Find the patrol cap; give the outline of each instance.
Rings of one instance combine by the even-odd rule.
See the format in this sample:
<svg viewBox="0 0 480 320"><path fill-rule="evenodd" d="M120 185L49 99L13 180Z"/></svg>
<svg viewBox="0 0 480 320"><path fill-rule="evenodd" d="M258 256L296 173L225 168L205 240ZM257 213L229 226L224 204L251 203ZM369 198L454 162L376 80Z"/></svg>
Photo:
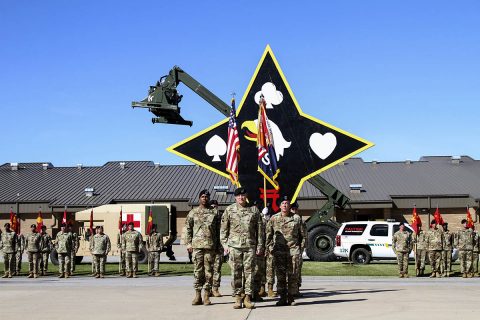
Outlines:
<svg viewBox="0 0 480 320"><path fill-rule="evenodd" d="M210 197L210 192L206 189L202 189L204 190L201 190L199 194L199 198L204 195L207 195L205 196Z"/></svg>
<svg viewBox="0 0 480 320"><path fill-rule="evenodd" d="M405 223L404 222L400 222L399 225L400 226L405 226Z"/></svg>
<svg viewBox="0 0 480 320"><path fill-rule="evenodd" d="M234 191L234 195L236 196L240 195L244 195L248 193L247 192L245 188L244 187L240 187L238 188Z"/></svg>
<svg viewBox="0 0 480 320"><path fill-rule="evenodd" d="M35 224L31 224L30 228L36 228L37 226Z"/></svg>

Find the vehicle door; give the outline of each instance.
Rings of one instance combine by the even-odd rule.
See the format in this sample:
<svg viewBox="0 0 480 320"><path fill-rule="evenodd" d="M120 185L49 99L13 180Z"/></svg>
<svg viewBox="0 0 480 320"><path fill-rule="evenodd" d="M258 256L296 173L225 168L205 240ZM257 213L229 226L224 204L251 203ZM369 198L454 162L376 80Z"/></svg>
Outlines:
<svg viewBox="0 0 480 320"><path fill-rule="evenodd" d="M391 244L392 240L389 236L389 225L386 223L376 223L371 226L370 231L366 235L367 239L367 243L370 247L372 252L372 258L387 258L394 257L393 251L391 248Z"/></svg>

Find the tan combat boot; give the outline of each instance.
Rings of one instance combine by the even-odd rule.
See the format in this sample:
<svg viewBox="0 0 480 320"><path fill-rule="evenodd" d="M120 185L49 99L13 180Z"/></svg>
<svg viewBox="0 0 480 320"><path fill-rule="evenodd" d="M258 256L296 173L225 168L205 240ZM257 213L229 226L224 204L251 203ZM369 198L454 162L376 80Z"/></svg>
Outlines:
<svg viewBox="0 0 480 320"><path fill-rule="evenodd" d="M434 272L432 272L430 276L430 278L432 278L436 277L436 273Z"/></svg>
<svg viewBox="0 0 480 320"><path fill-rule="evenodd" d="M211 305L211 302L209 298L211 294L212 293L208 290L204 290L203 306L204 305Z"/></svg>
<svg viewBox="0 0 480 320"><path fill-rule="evenodd" d="M63 277L68 278L70 277L70 273L66 272L68 273L65 273L65 276Z"/></svg>
<svg viewBox="0 0 480 320"><path fill-rule="evenodd" d="M235 298L235 302L233 306L234 309L241 309L242 307L242 297L240 295L236 295Z"/></svg>
<svg viewBox="0 0 480 320"><path fill-rule="evenodd" d="M104 274L102 273L100 273L100 278L104 278Z"/></svg>
<svg viewBox="0 0 480 320"><path fill-rule="evenodd" d="M36 273L34 273L33 277L36 278L38 278L38 274Z"/></svg>
<svg viewBox="0 0 480 320"><path fill-rule="evenodd" d="M98 278L96 279L100 278L100 274L97 273L95 276L95 278Z"/></svg>
<svg viewBox="0 0 480 320"><path fill-rule="evenodd" d="M214 287L211 293L212 296L217 297L222 297L222 295L219 291L219 288L218 287Z"/></svg>
<svg viewBox="0 0 480 320"><path fill-rule="evenodd" d="M468 273L467 276L468 278L472 278L473 276L473 274L472 273Z"/></svg>
<svg viewBox="0 0 480 320"><path fill-rule="evenodd" d="M404 276L401 272L399 275L399 278L403 278Z"/></svg>
<svg viewBox="0 0 480 320"><path fill-rule="evenodd" d="M30 274L26 277L29 278L33 278L33 273L28 273Z"/></svg>
<svg viewBox="0 0 480 320"><path fill-rule="evenodd" d="M268 284L268 297L277 297L277 295L273 290L273 284Z"/></svg>
<svg viewBox="0 0 480 320"><path fill-rule="evenodd" d="M196 290L194 300L193 298L192 305L200 305L202 304L201 291L202 290Z"/></svg>
<svg viewBox="0 0 480 320"><path fill-rule="evenodd" d="M127 272L126 278L127 277L128 278L132 278L133 277L132 272Z"/></svg>
<svg viewBox="0 0 480 320"><path fill-rule="evenodd" d="M138 278L138 275L137 277L135 270L133 273L133 278Z"/></svg>
<svg viewBox="0 0 480 320"><path fill-rule="evenodd" d="M159 277L160 276L160 272L156 271L154 275L155 277Z"/></svg>
<svg viewBox="0 0 480 320"><path fill-rule="evenodd" d="M8 272L4 272L6 273L1 277L4 278L8 278Z"/></svg>
<svg viewBox="0 0 480 320"><path fill-rule="evenodd" d="M63 273L59 273L61 274L57 277L60 278L64 278L65 276L65 274Z"/></svg>
<svg viewBox="0 0 480 320"><path fill-rule="evenodd" d="M120 272L119 276L126 276L126 275L125 271L121 271L123 272Z"/></svg>
<svg viewBox="0 0 480 320"><path fill-rule="evenodd" d="M250 295L246 295L243 302L245 307L245 308L250 309L254 309L255 307L251 300L251 296Z"/></svg>
<svg viewBox="0 0 480 320"><path fill-rule="evenodd" d="M259 293L258 291L258 296L262 297L266 297L267 296L267 292L265 290L265 285L262 285L260 288Z"/></svg>

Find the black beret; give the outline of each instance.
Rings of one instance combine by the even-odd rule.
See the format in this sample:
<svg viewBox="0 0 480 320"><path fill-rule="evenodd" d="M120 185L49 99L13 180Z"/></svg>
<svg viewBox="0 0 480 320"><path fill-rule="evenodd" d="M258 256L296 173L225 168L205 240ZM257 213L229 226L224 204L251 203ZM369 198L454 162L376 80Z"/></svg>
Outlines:
<svg viewBox="0 0 480 320"><path fill-rule="evenodd" d="M210 197L210 192L206 189L202 189L204 190L200 191L199 195L199 199L202 195L205 195L209 197Z"/></svg>
<svg viewBox="0 0 480 320"><path fill-rule="evenodd" d="M66 227L66 225L67 224L63 223L62 222L61 227Z"/></svg>
<svg viewBox="0 0 480 320"><path fill-rule="evenodd" d="M128 225L130 225L134 226L134 222L129 222Z"/></svg>
<svg viewBox="0 0 480 320"><path fill-rule="evenodd" d="M31 228L35 228L38 227L34 224L33 224L29 227Z"/></svg>
<svg viewBox="0 0 480 320"><path fill-rule="evenodd" d="M10 227L11 226L10 223L5 223L4 227Z"/></svg>
<svg viewBox="0 0 480 320"><path fill-rule="evenodd" d="M240 187L238 188L234 191L234 195L237 196L243 194L247 194L247 192L245 188L244 187Z"/></svg>
<svg viewBox="0 0 480 320"><path fill-rule="evenodd" d="M290 203L290 200L288 196L284 195L285 196L281 196L277 201L277 202L279 205L284 201L289 201Z"/></svg>
<svg viewBox="0 0 480 320"><path fill-rule="evenodd" d="M462 219L461 222L461 224L467 223L467 220L466 219Z"/></svg>
<svg viewBox="0 0 480 320"><path fill-rule="evenodd" d="M432 225L436 225L437 223L435 219L433 219L430 224Z"/></svg>

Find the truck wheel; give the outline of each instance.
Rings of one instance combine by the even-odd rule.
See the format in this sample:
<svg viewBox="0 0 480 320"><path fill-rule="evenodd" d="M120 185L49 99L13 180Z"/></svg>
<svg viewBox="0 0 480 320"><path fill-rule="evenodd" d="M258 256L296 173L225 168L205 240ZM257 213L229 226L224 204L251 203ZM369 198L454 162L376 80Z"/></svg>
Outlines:
<svg viewBox="0 0 480 320"><path fill-rule="evenodd" d="M148 252L144 246L143 249L139 252L138 257L138 263L141 264L146 264L148 261Z"/></svg>
<svg viewBox="0 0 480 320"><path fill-rule="evenodd" d="M59 265L58 254L56 250L55 249L51 249L53 250L50 253L50 259L52 264L57 266Z"/></svg>
<svg viewBox="0 0 480 320"><path fill-rule="evenodd" d="M335 261L336 257L334 253L335 239L338 230L332 226L326 225L321 225L311 229L308 233L308 247L306 248L306 252L308 256L311 260L324 262L329 261Z"/></svg>
<svg viewBox="0 0 480 320"><path fill-rule="evenodd" d="M353 263L358 264L369 264L371 259L371 255L369 251L367 249L363 248L358 248L354 250L352 254L352 259Z"/></svg>

